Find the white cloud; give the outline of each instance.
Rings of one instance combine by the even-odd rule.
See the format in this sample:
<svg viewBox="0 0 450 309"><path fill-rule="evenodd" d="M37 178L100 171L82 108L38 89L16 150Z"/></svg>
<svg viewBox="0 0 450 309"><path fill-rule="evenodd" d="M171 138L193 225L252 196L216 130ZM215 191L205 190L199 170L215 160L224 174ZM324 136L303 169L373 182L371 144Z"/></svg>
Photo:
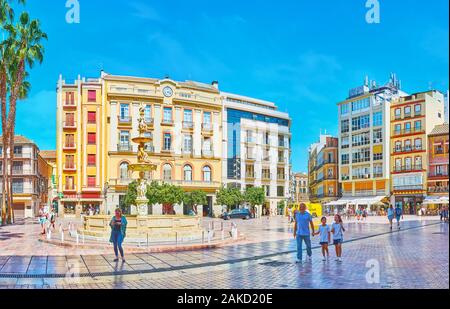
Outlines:
<svg viewBox="0 0 450 309"><path fill-rule="evenodd" d="M146 4L139 2L133 2L128 5L134 10L133 15L133 16L147 20L152 21L160 22L162 19L159 13L152 7L147 4Z"/></svg>

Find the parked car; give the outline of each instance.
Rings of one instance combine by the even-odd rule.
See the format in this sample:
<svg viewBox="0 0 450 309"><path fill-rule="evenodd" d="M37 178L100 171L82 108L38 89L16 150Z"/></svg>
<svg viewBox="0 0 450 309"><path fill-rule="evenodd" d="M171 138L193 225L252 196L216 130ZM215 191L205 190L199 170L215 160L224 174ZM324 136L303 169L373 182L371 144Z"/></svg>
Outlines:
<svg viewBox="0 0 450 309"><path fill-rule="evenodd" d="M235 219L243 219L247 220L251 218L252 218L252 216L251 212L247 209L235 209L230 212L226 212L221 215L222 219L226 220Z"/></svg>

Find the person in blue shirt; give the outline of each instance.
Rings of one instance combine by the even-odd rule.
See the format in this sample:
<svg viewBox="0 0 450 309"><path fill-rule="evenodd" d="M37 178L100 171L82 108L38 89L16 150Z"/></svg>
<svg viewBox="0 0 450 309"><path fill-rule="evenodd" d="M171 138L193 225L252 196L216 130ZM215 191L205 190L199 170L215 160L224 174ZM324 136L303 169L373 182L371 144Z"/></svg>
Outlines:
<svg viewBox="0 0 450 309"><path fill-rule="evenodd" d="M345 228L343 226L343 222L340 215L338 213L334 218L335 222L332 224L331 231L333 234L333 243L335 247L336 253L336 261L341 262L342 262L342 250L343 236L343 232L345 232Z"/></svg>
<svg viewBox="0 0 450 309"><path fill-rule="evenodd" d="M295 212L294 234L293 235L297 242L297 256L296 263L302 263L302 245L305 241L307 251L308 261L311 261L312 252L311 245L311 240L310 235L314 236L314 226L310 212L306 212L306 205L301 202L299 211ZM309 227L311 227L311 233Z"/></svg>
<svg viewBox="0 0 450 309"><path fill-rule="evenodd" d="M125 262L124 253L123 249L122 244L126 236L127 221L120 208L115 209L115 216L110 220L111 233L110 240L113 244L115 256L114 262L118 262L118 253L120 252L121 257L123 262Z"/></svg>
<svg viewBox="0 0 450 309"><path fill-rule="evenodd" d="M398 229L400 230L401 226L400 228L400 219L403 218L403 212L401 207L399 206L401 205L397 205L395 209L395 213ZM391 225L391 230L392 228L392 223Z"/></svg>
<svg viewBox="0 0 450 309"><path fill-rule="evenodd" d="M392 205L390 205L387 211L387 215L390 225L390 230L392 230L392 227L394 215L394 209Z"/></svg>
<svg viewBox="0 0 450 309"><path fill-rule="evenodd" d="M328 247L330 240L330 234L331 228L327 225L327 221L326 217L322 217L321 220L321 224L319 227L318 232L314 233L314 235L320 235L320 244L322 248L323 261L327 261L329 258L329 254Z"/></svg>

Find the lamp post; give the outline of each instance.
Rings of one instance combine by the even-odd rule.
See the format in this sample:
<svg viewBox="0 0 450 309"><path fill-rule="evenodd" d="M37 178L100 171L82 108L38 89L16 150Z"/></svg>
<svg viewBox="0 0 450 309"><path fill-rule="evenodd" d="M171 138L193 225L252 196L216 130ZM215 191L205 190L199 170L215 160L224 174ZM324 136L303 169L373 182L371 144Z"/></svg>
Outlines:
<svg viewBox="0 0 450 309"><path fill-rule="evenodd" d="M110 187L108 182L105 182L103 188L103 193L104 201L103 206L100 212L103 215L108 213L107 200L108 191Z"/></svg>

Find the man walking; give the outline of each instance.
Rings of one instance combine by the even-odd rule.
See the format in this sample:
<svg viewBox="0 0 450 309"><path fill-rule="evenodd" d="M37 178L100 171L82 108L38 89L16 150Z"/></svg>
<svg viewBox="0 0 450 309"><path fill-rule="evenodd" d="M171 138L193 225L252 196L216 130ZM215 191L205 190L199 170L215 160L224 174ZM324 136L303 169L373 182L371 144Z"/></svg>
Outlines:
<svg viewBox="0 0 450 309"><path fill-rule="evenodd" d="M294 217L295 217L294 230L294 238L297 242L297 256L296 263L302 263L302 249L303 241L305 242L307 251L308 261L311 261L312 252L311 245L311 240L310 235L314 235L314 225L312 219L311 213L306 212L306 205L301 202L299 211L295 212ZM310 233L309 227L311 227L311 231Z"/></svg>

